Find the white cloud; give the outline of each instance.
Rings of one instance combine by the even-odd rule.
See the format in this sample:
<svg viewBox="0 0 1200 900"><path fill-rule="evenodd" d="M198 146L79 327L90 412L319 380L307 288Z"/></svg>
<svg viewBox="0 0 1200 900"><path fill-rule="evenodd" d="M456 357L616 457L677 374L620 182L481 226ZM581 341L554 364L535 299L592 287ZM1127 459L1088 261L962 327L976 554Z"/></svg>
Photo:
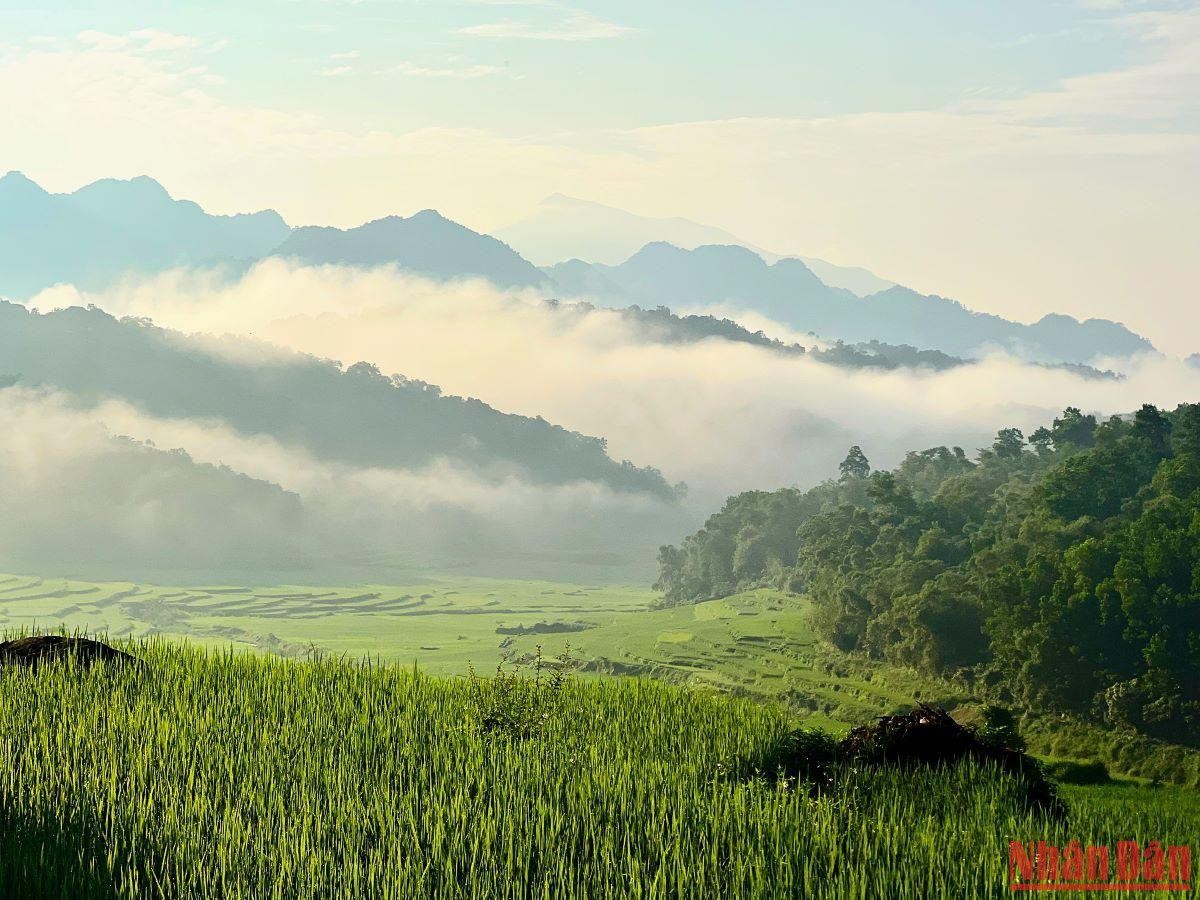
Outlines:
<svg viewBox="0 0 1200 900"><path fill-rule="evenodd" d="M471 79L490 76L503 72L503 68L498 66L482 64L435 66L422 66L407 61L398 64L388 69L392 73L412 77L461 79Z"/></svg>
<svg viewBox="0 0 1200 900"><path fill-rule="evenodd" d="M522 21L510 20L467 26L457 29L458 33L469 36L500 39L515 39L549 41L587 41L620 37L636 31L636 29L607 21L582 11L570 11L556 21L545 24L535 24Z"/></svg>
<svg viewBox="0 0 1200 900"><path fill-rule="evenodd" d="M72 398L37 399L18 388L0 392L0 414L10 426L0 434L0 538L33 554L61 547L85 560L92 544L113 555L148 546L159 560L171 561L175 539L191 554L215 564L232 559L297 559L321 566L408 554L442 561L454 546L476 559L564 558L584 551L618 560L626 577L649 577L655 547L692 531L732 492L815 482L833 475L848 446L860 444L876 467L894 466L907 450L942 444L976 450L1005 425L1029 432L1071 404L1099 414L1130 411L1149 401L1168 407L1200 397L1200 370L1177 361L1151 357L1111 364L1129 373L1125 381L1092 380L998 356L945 372L853 371L717 339L691 344L650 344L611 310L583 316L549 308L533 293L505 293L480 282L437 284L384 268L369 271L268 260L234 280L212 271L176 271L93 295L60 286L35 299L41 309L93 302L117 314L147 315L166 326L206 334L184 340L190 352L267 365L288 362L289 347L348 363L362 359L492 405L607 438L610 455L660 467L669 481L688 481L689 497L679 507L586 482L555 486L441 460L413 469L354 466L268 436L240 432L223 421L153 417L120 400L88 405ZM219 527L226 517L210 513L224 495L208 496L212 475L176 465L170 478L161 477L161 459L107 437L118 433L277 485L300 498L302 516L268 490L237 512L247 528L229 533L193 522L192 504ZM33 527L9 510L36 509ZM259 526L273 543L255 542ZM764 320L769 335L782 331Z"/></svg>
<svg viewBox="0 0 1200 900"><path fill-rule="evenodd" d="M193 36L177 34L157 29L141 29L130 33L129 38L134 42L140 42L142 49L147 52L171 52L199 46L200 41Z"/></svg>
<svg viewBox="0 0 1200 900"><path fill-rule="evenodd" d="M980 111L1027 123L1045 123L1059 127L1074 125L1099 134L1127 133L1139 127L1151 134L1167 135L1181 131L1195 138L1196 117L1200 115L1200 6L1187 9L1125 12L1106 18L1105 23L1141 45L1140 59L1115 70L1090 73L1065 79L1058 87L989 106L984 104Z"/></svg>
<svg viewBox="0 0 1200 900"><path fill-rule="evenodd" d="M156 29L146 28L119 35L93 30L80 31L76 36L78 42L88 47L104 51L113 51L129 48L146 53L167 53L196 47L200 43L197 38Z"/></svg>
<svg viewBox="0 0 1200 900"><path fill-rule="evenodd" d="M123 577L141 578L144 568L215 573L233 570L291 571L316 567L325 572L350 567L361 578L363 565L483 563L538 557L551 562L587 554L625 577L649 578L655 547L685 527L682 510L653 497L617 492L591 481L548 485L439 460L411 469L355 466L327 460L264 435L241 433L221 421L150 416L121 399L89 404L70 394L16 387L0 389L0 414L10 427L0 432L0 539L8 564L90 574L101 564ZM250 353L249 343L235 352Z"/></svg>
<svg viewBox="0 0 1200 900"><path fill-rule="evenodd" d="M86 30L78 33L75 38L82 44L101 50L116 50L126 47L130 42L130 35L115 35L94 30Z"/></svg>
<svg viewBox="0 0 1200 900"><path fill-rule="evenodd" d="M253 490L230 473L114 435L129 433L108 426L100 415L64 394L15 387L0 390L0 413L9 426L0 435L0 538L8 564L76 571L100 564L115 564L134 577L148 567L207 570L298 564L314 545L305 539L296 498L264 483Z"/></svg>

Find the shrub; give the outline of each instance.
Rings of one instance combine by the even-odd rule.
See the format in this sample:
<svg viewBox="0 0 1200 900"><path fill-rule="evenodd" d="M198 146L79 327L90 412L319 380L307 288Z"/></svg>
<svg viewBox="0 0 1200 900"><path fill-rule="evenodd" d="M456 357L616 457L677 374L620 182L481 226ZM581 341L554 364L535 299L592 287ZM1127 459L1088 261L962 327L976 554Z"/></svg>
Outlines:
<svg viewBox="0 0 1200 900"><path fill-rule="evenodd" d="M556 660L546 659L539 644L531 660L518 660L509 664L508 670L500 663L491 679L480 677L471 665L468 673L471 703L480 729L484 734L522 740L533 736L545 728L561 705L562 693L575 663L571 657L569 644L565 647L562 655Z"/></svg>
<svg viewBox="0 0 1200 900"><path fill-rule="evenodd" d="M1010 709L997 705L986 705L981 711L982 723L976 730L981 741L990 746L1007 749L1022 753L1027 749L1026 739L1019 733L1016 717Z"/></svg>
<svg viewBox="0 0 1200 900"><path fill-rule="evenodd" d="M1020 780L1024 786L1026 803L1031 807L1056 817L1065 816L1066 808L1038 762L1022 752L1003 744L982 739L977 729L964 726L943 709L922 705L907 714L881 717L876 723L853 729L838 748L844 758L857 764L874 767L946 766L965 760L993 763L1003 772ZM992 720L1001 727L1012 718L992 712Z"/></svg>
<svg viewBox="0 0 1200 900"><path fill-rule="evenodd" d="M839 759L838 742L831 734L815 728L802 728L787 732L768 745L761 754L742 760L734 772L738 777L773 776L779 779L808 783L815 792L833 784L835 766Z"/></svg>
<svg viewBox="0 0 1200 900"><path fill-rule="evenodd" d="M1070 784L1083 785L1103 784L1111 781L1110 775L1107 768L1103 762L1096 760L1083 761L1061 760L1047 763L1045 767L1048 774L1059 782Z"/></svg>

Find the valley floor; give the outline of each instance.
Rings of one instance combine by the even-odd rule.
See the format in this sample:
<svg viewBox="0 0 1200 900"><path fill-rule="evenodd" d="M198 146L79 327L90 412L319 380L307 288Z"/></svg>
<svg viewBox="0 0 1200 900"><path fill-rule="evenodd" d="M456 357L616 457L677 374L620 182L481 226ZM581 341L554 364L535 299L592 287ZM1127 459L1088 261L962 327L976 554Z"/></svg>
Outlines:
<svg viewBox="0 0 1200 900"><path fill-rule="evenodd" d="M210 647L230 646L301 659L319 653L415 664L424 672L441 676L490 671L500 663L530 659L538 646L554 657L569 649L584 674L644 675L728 693L777 700L821 724L843 727L935 695L940 688L912 674L848 658L817 640L808 627L809 602L765 589L694 605L657 609L658 595L643 587L434 576L405 585L168 587L120 582L93 582L0 575L0 628L7 630L61 628L117 638L177 635Z"/></svg>
<svg viewBox="0 0 1200 900"><path fill-rule="evenodd" d="M647 676L692 688L777 702L803 723L839 732L883 714L909 709L920 701L952 708L974 701L965 687L843 653L818 639L809 628L809 601L765 588L693 605L657 608L658 594L643 587L445 576L424 578L408 584L319 587L301 585L174 587L119 582L90 582L0 574L0 630L65 629L116 638L177 637L211 648L228 647L298 659L326 656L365 658L414 665L427 674L454 676L529 663L538 651L553 658L569 652L582 677L613 675ZM1061 719L1032 716L1025 723L1032 750L1044 756L1066 759L1100 759L1116 773L1194 785L1200 782L1200 753Z"/></svg>

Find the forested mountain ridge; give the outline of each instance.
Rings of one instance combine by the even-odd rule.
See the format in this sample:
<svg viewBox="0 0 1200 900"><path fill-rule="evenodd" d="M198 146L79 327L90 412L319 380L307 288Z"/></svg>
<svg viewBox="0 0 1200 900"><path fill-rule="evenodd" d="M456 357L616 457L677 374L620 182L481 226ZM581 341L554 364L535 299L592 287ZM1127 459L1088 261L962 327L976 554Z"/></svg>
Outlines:
<svg viewBox="0 0 1200 900"><path fill-rule="evenodd" d="M937 350L920 349L910 345L895 345L873 340L850 344L838 341L824 347L816 341L809 347L797 342L788 343L771 337L761 330L752 332L732 319L700 314L677 315L664 305L647 310L636 305L616 310L616 314L633 326L638 337L643 341L667 344L695 343L712 339L746 344L793 357L804 357L828 365L851 369L893 370L903 368L944 371L971 364L973 360L953 356ZM1062 369L1086 378L1120 379L1121 374L1080 364L1064 363L1032 363L1040 367ZM552 307L570 313L585 315L597 311L597 307L585 302L561 304L556 301L548 301Z"/></svg>
<svg viewBox="0 0 1200 900"><path fill-rule="evenodd" d="M1200 744L1200 404L1185 404L1167 414L1147 404L1133 416L1100 422L1074 408L1029 437L1009 427L972 461L960 448L937 447L910 454L896 470L872 473L864 455L854 447L842 465L841 477L806 491L749 492L734 497L681 545L661 548L658 583L668 602L687 602L723 595L749 585L774 584L813 598L817 626L837 647L965 681L1032 707L1068 712L1181 743Z"/></svg>
<svg viewBox="0 0 1200 900"><path fill-rule="evenodd" d="M500 476L512 473L539 484L595 481L621 491L644 491L667 498L674 495L658 471L611 460L604 439L585 436L535 418L499 412L479 400L443 395L436 386L400 376L387 376L365 361L344 369L338 363L298 353L270 352L223 354L207 343L133 319L118 320L99 309L75 307L40 315L14 303L0 302L0 372L20 376L20 384L53 386L89 402L119 397L152 416L220 420L243 434L261 434L304 448L318 457L360 465L407 468L446 458Z"/></svg>
<svg viewBox="0 0 1200 900"><path fill-rule="evenodd" d="M794 329L852 343L872 341L936 349L951 355L974 357L995 349L1040 362L1088 363L1096 358L1153 352L1151 343L1118 323L1096 319L1080 322L1069 316L1050 314L1030 326L972 310L953 300L896 286L862 298L847 290L826 286L800 259L784 258L771 265L746 247L711 245L688 251L662 242L648 244L619 266L592 265L576 259L544 269L565 297L587 297L618 308L632 303L686 308L712 304L757 313Z"/></svg>

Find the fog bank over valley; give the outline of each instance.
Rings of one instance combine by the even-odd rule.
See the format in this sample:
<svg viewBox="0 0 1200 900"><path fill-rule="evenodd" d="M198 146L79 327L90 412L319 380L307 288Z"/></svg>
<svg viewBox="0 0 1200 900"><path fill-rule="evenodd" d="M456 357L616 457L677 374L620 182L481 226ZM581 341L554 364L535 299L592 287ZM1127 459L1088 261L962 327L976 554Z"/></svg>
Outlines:
<svg viewBox="0 0 1200 900"><path fill-rule="evenodd" d="M31 301L40 317L10 306L8 316L30 330L18 348L11 328L3 372L20 378L2 396L23 427L5 439L31 441L65 427L80 440L57 441L42 470L59 472L56 481L13 478L3 500L39 508L40 535L28 529L25 543L31 563L130 559L275 572L436 564L484 568L590 565L600 578L643 577L652 570L655 547L692 530L732 492L816 483L833 475L850 444L860 444L876 468L894 465L911 449L943 444L973 452L1006 425L1031 431L1070 405L1101 414L1125 412L1151 401L1168 407L1198 394L1200 370L1155 354L1107 362L1123 379L1092 378L995 354L948 369L850 369L721 338L665 343L617 311L550 304L535 290L502 291L482 281L434 282L385 268L365 270L271 259L236 277L221 271L175 270L94 293L61 286L42 292ZM172 517L172 497L214 496L233 482L255 486L227 507L215 499ZM71 477L93 491L110 484L125 502L88 500L88 516L73 514ZM76 348L71 334L85 334L96 358L57 358L53 348ZM81 310L49 314L49 310L91 303L113 315L148 318L159 328ZM786 339L803 338L760 318L754 325ZM172 477L146 475L170 464ZM60 526L65 542L44 537Z"/></svg>

